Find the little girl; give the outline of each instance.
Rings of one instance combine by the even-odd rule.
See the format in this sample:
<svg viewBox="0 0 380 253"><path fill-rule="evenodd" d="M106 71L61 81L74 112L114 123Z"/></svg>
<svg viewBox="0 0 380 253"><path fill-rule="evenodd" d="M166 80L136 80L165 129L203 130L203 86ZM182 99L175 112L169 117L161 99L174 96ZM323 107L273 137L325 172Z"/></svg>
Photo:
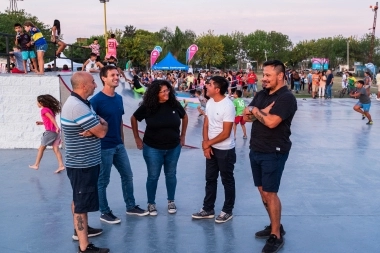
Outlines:
<svg viewBox="0 0 380 253"><path fill-rule="evenodd" d="M56 52L56 57L60 57L61 52L63 52L67 45L61 40L61 34L60 21L58 20L54 20L53 26L52 29L52 34L51 41L59 46Z"/></svg>
<svg viewBox="0 0 380 253"><path fill-rule="evenodd" d="M33 169L38 170L43 154L47 146L52 146L58 161L58 168L54 173L59 173L65 169L62 158L62 156L59 150L59 144L61 143L60 134L60 130L55 119L56 114L60 113L61 109L60 102L50 95L46 94L47 95L41 95L37 97L37 106L41 108L41 112L42 122L37 120L36 125L44 125L46 131L43 134L41 141L41 145L39 148L35 164L28 166Z"/></svg>

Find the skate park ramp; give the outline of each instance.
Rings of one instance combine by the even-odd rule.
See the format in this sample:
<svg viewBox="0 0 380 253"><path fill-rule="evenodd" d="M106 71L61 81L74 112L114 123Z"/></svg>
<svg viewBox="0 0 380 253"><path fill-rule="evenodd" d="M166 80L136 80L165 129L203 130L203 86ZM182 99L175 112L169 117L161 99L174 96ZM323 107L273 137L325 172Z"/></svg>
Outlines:
<svg viewBox="0 0 380 253"><path fill-rule="evenodd" d="M177 92L177 100L185 100L188 104L186 111L188 115L189 120L186 137L186 146L190 148L200 148L202 139L203 116L199 117L199 113L197 109L199 102L196 98L190 98L189 93L183 92ZM142 96L132 90L128 82L121 78L120 85L116 89L117 93L122 96L123 100L125 114L123 116L123 122L126 128L131 128L131 124L130 119L134 112L139 106L142 101ZM71 73L67 74L63 73L59 76L63 84L68 90L72 89L71 82L70 84ZM94 94L95 94L102 90L103 86L99 76L99 74L93 74L94 79L97 85L97 87ZM138 127L141 132L145 132L146 126L145 121L141 121L143 122L138 122ZM133 78L129 72L125 72L126 77L131 80ZM247 125L247 132L249 133L250 129L250 125Z"/></svg>

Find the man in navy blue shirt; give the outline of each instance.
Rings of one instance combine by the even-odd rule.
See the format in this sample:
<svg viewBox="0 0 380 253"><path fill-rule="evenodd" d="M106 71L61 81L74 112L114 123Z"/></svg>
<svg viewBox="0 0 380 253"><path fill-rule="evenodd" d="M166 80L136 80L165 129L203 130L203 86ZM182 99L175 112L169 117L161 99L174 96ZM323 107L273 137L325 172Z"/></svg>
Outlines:
<svg viewBox="0 0 380 253"><path fill-rule="evenodd" d="M326 97L327 99L331 99L332 97L332 89L333 81L334 77L331 71L332 70L327 70L326 76L327 74L326 85Z"/></svg>
<svg viewBox="0 0 380 253"><path fill-rule="evenodd" d="M110 224L120 223L122 221L113 214L108 204L106 193L106 189L110 181L111 166L114 165L120 174L121 178L123 196L126 206L127 214L131 215L146 216L149 212L140 208L135 203L133 191L133 175L127 153L124 144L123 127L122 116L124 112L122 97L115 92L115 88L119 85L119 73L117 67L109 65L104 67L100 71L100 77L104 86L102 91L96 94L90 101L93 108L97 115L103 118L108 124L109 129L106 135L101 141L101 165L98 183L99 201L99 208L101 213L100 220Z"/></svg>

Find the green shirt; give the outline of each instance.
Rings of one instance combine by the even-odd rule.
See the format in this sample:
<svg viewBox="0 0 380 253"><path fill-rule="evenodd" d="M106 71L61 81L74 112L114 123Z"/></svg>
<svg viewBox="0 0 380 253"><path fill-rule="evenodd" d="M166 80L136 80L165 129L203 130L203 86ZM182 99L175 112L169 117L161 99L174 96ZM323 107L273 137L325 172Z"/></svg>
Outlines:
<svg viewBox="0 0 380 253"><path fill-rule="evenodd" d="M243 99L241 98L237 98L233 100L233 103L235 107L236 116L240 116L242 115L245 108L245 103Z"/></svg>

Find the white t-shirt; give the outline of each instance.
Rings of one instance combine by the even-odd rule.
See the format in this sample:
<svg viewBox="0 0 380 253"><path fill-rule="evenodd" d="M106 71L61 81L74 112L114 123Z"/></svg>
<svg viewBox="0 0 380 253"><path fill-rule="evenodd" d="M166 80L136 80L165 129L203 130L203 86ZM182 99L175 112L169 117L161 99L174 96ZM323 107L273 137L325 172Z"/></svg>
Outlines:
<svg viewBox="0 0 380 253"><path fill-rule="evenodd" d="M208 118L208 124L209 122L208 131L208 135L209 139L212 139L219 135L223 130L223 122L234 122L235 116L235 108L232 101L227 97L216 103L212 97L208 102L207 101L205 112ZM212 147L218 149L223 150L227 150L231 149L235 147L235 143L232 131L231 132L229 138L219 143L212 145Z"/></svg>

